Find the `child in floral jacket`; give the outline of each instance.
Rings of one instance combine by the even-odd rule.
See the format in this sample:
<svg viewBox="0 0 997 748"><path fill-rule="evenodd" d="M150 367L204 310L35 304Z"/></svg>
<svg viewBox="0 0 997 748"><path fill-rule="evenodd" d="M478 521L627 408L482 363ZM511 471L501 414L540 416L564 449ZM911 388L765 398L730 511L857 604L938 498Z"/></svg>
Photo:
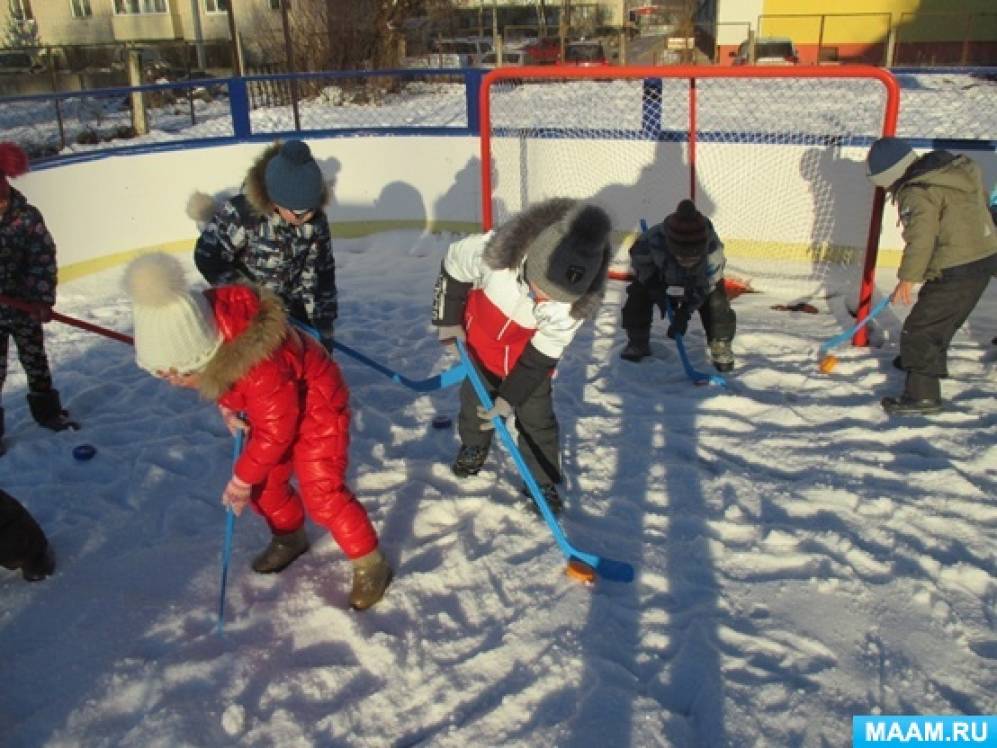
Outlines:
<svg viewBox="0 0 997 748"><path fill-rule="evenodd" d="M0 295L31 305L31 312L0 304L0 392L6 377L9 339L13 337L21 363L27 376L28 390L27 398L31 414L39 425L56 431L79 427L62 408L58 391L54 389L44 343L42 324L51 320L51 308L55 302L57 280L56 247L39 210L29 203L23 194L9 184L8 178L20 176L28 170L28 159L23 150L13 143L0 143ZM3 454L4 412L0 406L0 454Z"/></svg>

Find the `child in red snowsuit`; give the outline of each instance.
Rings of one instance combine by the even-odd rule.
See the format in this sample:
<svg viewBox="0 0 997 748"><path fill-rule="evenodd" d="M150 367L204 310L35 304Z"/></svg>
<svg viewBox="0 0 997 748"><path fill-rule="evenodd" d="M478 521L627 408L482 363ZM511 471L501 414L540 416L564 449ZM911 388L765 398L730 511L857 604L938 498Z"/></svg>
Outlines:
<svg viewBox="0 0 997 748"><path fill-rule="evenodd" d="M143 256L131 263L125 273L125 287L133 301L136 359L139 366L177 386L194 388L204 397L217 403L230 430L245 429L247 436L244 450L237 460L221 501L239 514L247 504L264 517L274 535L267 549L253 561L254 570L263 574L281 571L309 547L303 526L306 510L315 522L325 527L354 564L354 581L350 599L352 607L363 610L381 599L392 572L378 545L378 538L365 510L344 482L347 464L349 429L348 390L338 367L319 343L289 326L283 305L273 293L244 286L225 286L201 292L188 289L181 266L175 258L161 253ZM300 495L290 484L291 475L296 474Z"/></svg>

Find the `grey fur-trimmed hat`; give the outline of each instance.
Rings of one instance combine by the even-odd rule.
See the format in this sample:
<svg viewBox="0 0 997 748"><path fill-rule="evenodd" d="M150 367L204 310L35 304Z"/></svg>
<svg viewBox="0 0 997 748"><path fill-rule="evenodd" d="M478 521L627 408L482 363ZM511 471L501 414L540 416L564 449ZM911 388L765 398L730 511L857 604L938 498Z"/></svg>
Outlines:
<svg viewBox="0 0 997 748"><path fill-rule="evenodd" d="M543 229L529 244L526 251L525 273L527 280L552 300L572 304L593 289L607 265L611 219L604 210L596 206L577 203L570 207L560 219Z"/></svg>

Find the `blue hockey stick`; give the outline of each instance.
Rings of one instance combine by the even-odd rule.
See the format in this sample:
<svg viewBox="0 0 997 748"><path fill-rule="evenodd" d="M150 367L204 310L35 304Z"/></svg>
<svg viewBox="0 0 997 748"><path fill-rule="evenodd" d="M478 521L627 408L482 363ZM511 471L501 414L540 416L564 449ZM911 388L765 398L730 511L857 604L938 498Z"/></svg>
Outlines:
<svg viewBox="0 0 997 748"><path fill-rule="evenodd" d="M228 569L231 556L235 519L235 514L229 506L226 513L226 525L222 556L221 582L216 630L219 634L223 633L225 600ZM239 428L234 436L233 457L233 465L238 458L243 448L243 431Z"/></svg>
<svg viewBox="0 0 997 748"><path fill-rule="evenodd" d="M852 328L841 333L829 339L822 344L819 349L819 358L823 359L830 350L851 339L857 332L885 309L891 303L891 297L888 295L874 306L863 320L855 324Z"/></svg>
<svg viewBox="0 0 997 748"><path fill-rule="evenodd" d="M492 420L496 430L515 463L517 468L561 550L569 560L576 559L594 570L602 577L611 581L630 582L634 579L634 568L625 562L611 560L578 550L569 543L513 439L501 417L496 416ZM463 342L458 339L455 342L468 378L472 385L482 405L487 410L491 410L494 405Z"/></svg>
<svg viewBox="0 0 997 748"><path fill-rule="evenodd" d="M697 385L711 384L726 387L727 383L725 377L709 374L695 370L692 366L686 351L682 334L677 334L674 338L682 366L687 376ZM670 324L673 320L674 314L669 298L666 293L664 300L666 314ZM642 232L646 233L648 229L645 219L641 218L640 223Z"/></svg>
<svg viewBox="0 0 997 748"><path fill-rule="evenodd" d="M334 339L332 346L336 349L408 388L417 392L428 392L447 388L461 382L465 375L464 364L459 364L438 374L422 380L413 380L368 357L364 354ZM317 340L321 340L319 333L313 327L292 318L291 323Z"/></svg>

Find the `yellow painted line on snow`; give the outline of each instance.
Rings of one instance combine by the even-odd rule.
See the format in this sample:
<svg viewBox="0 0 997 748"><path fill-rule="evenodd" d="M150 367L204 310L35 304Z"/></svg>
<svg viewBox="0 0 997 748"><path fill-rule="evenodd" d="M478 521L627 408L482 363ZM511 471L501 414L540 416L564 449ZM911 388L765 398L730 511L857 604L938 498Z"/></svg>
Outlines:
<svg viewBox="0 0 997 748"><path fill-rule="evenodd" d="M431 233L449 233L465 235L480 231L480 223L464 221L429 221L417 219L339 222L331 224L333 238L352 239L393 231L416 230ZM110 254L60 267L58 277L60 283L67 283L125 263L140 255L156 251L175 253L193 252L197 237L184 239ZM812 263L815 257L806 245L734 239L724 239L727 257ZM817 256L824 262L843 263L856 261L865 248L831 246L821 250ZM899 266L902 250L880 248L877 267L894 268ZM627 251L639 235L635 232L618 232L614 232L620 252Z"/></svg>

